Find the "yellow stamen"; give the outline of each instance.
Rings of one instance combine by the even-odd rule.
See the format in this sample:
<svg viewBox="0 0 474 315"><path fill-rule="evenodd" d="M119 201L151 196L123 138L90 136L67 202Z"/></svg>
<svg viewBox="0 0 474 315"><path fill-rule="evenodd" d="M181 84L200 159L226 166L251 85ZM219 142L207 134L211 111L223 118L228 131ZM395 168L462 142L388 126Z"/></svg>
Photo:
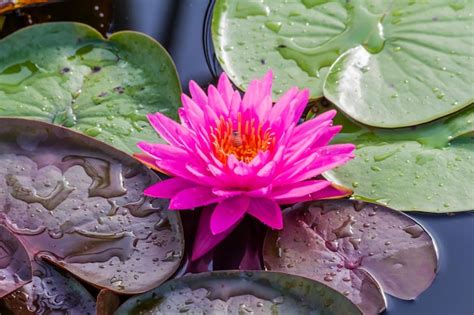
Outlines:
<svg viewBox="0 0 474 315"><path fill-rule="evenodd" d="M214 154L222 163L226 164L228 156L232 154L239 160L248 163L260 152L264 152L269 150L273 150L275 143L275 135L270 128L265 128L260 124L257 126L254 118L249 121L243 121L239 112L235 126L231 121L227 121L222 116L217 123L217 127L213 128L210 135Z"/></svg>

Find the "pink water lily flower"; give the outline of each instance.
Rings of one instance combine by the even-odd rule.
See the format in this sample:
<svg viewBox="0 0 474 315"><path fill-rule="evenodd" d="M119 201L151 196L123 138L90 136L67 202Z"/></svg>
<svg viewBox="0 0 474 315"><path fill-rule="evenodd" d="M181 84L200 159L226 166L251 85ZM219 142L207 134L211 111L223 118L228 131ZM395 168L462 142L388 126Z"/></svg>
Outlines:
<svg viewBox="0 0 474 315"><path fill-rule="evenodd" d="M200 241L194 248L193 259L197 258L207 252L228 234L247 213L273 229L281 229L283 225L280 205L312 200L344 197L352 192L348 189L337 186L328 181L313 178L353 158L354 144L327 145L340 130L342 126L332 126L332 120L336 111L329 111L298 125L301 116L308 102L309 94L307 89L299 91L296 87L291 88L273 106L272 101L272 73L268 72L263 79L252 81L243 97L233 89L226 75L221 74L217 87L210 85L206 94L194 81L189 82L191 97L182 94L183 107L179 109L180 124L160 113L149 114L148 119L156 131L168 144L140 142L137 146L145 153L136 155L143 162L157 168L174 177L148 187L143 193L148 196L171 199L169 209L188 209L214 204L209 215L203 215L197 237Z"/></svg>

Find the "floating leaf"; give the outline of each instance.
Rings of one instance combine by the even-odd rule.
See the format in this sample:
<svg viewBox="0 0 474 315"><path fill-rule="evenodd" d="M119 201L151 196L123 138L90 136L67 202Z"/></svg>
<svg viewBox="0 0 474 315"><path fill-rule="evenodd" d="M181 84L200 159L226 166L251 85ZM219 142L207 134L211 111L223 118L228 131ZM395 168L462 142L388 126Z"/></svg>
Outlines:
<svg viewBox="0 0 474 315"><path fill-rule="evenodd" d="M310 88L313 99L323 95L321 87L324 82L324 95L352 118L369 125L384 127L402 127L430 121L462 109L473 101L474 44L470 28L474 20L473 6L465 1L434 0L429 2L406 0L376 1L285 0L217 0L215 8L213 23L213 39L219 61L236 85L243 88L248 85L249 79L272 68L276 77L274 91L276 95L295 85ZM328 66L331 67L325 80Z"/></svg>
<svg viewBox="0 0 474 315"><path fill-rule="evenodd" d="M46 263L41 261L34 261L34 274L32 282L27 284L20 289L0 300L0 314L9 315L58 314L72 314L91 315L95 314L95 303L94 299L91 295L79 282L69 275L62 274Z"/></svg>
<svg viewBox="0 0 474 315"><path fill-rule="evenodd" d="M158 288L139 296L131 298L120 307L116 313L117 315L128 314L157 314L168 313L172 314L192 312L201 314L311 314L344 314L351 315L362 314L359 309L341 294L321 283L309 279L281 273L269 272L255 272L223 271L189 275L168 282Z"/></svg>
<svg viewBox="0 0 474 315"><path fill-rule="evenodd" d="M379 288L379 283L385 292L402 299L413 299L429 287L435 276L437 268L437 254L433 240L423 228L403 213L378 205L350 200L333 200L297 205L284 211L284 229L280 231L270 231L266 238L264 246L264 262L269 270L280 271L307 277L323 282L344 294L368 314L376 314L386 308L383 294Z"/></svg>
<svg viewBox="0 0 474 315"><path fill-rule="evenodd" d="M32 271L29 256L21 242L4 226L0 225L0 298L1 298L21 287L32 279Z"/></svg>
<svg viewBox="0 0 474 315"><path fill-rule="evenodd" d="M99 315L113 315L116 310L119 306L120 304L120 300L118 296L111 291L104 289L99 292L99 293L97 297L96 314Z"/></svg>
<svg viewBox="0 0 474 315"><path fill-rule="evenodd" d="M25 245L30 254L37 254L68 270L80 278L97 286L124 293L143 292L157 286L171 276L179 266L184 245L182 228L178 214L167 210L168 201L159 199L151 200L142 195L143 190L158 179L154 173L127 155L100 142L67 129L41 122L18 119L0 118L0 216L4 217L5 224Z"/></svg>
<svg viewBox="0 0 474 315"><path fill-rule="evenodd" d="M26 28L11 35L0 41L0 116L22 117L50 122L78 130L88 135L109 143L119 149L129 152L137 152L136 143L140 140L156 141L156 134L146 121L146 113L159 111L176 118L176 111L179 105L180 85L173 62L163 47L148 36L134 32L121 32L112 34L107 41L95 30L83 24L63 22L41 24Z"/></svg>
<svg viewBox="0 0 474 315"><path fill-rule="evenodd" d="M371 129L357 125L340 116L335 122L344 126L342 133L336 138L336 142L350 142L357 145L355 159L340 167L324 174L326 178L339 184L352 187L356 198L381 203L395 209L406 211L423 211L441 213L474 210L474 201L472 197L472 184L474 180L473 160L474 142L472 137L474 129L474 105L449 117L425 125L397 130Z"/></svg>

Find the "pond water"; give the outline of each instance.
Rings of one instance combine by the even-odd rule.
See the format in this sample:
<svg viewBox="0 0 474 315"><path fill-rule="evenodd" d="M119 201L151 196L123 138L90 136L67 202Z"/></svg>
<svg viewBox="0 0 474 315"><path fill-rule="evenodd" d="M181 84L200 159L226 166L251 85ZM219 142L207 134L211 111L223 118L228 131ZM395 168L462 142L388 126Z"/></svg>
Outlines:
<svg viewBox="0 0 474 315"><path fill-rule="evenodd" d="M210 38L209 21L212 4L205 0L91 0L86 2L79 0L56 4L57 8L52 14L42 9L42 18L38 21L53 20L75 20L91 24L105 33L128 29L143 32L157 39L170 53L176 65L185 92L187 92L188 81L192 79L204 86L214 81L220 70L212 54L212 46ZM472 269L474 265L474 213L450 215L439 215L415 214L411 215L428 229L437 241L440 259L439 273L432 286L415 301L404 301L388 296L388 314L394 315L399 314L474 314L474 273ZM28 24L33 17L24 14L7 19L3 35L22 25Z"/></svg>

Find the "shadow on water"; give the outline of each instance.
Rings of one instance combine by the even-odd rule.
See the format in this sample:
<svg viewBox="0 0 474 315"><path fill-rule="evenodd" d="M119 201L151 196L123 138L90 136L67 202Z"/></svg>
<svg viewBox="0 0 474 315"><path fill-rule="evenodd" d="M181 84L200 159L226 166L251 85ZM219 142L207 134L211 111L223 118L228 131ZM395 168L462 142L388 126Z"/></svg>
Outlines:
<svg viewBox="0 0 474 315"><path fill-rule="evenodd" d="M104 34L127 29L143 32L153 37L163 44L173 58L180 76L184 91L187 92L187 86L190 79L203 86L214 82L221 71L213 51L210 28L212 13L213 1L195 0L71 0L57 2L47 5L13 11L7 14L4 27L0 34L0 38L28 24L50 21L78 21L92 25ZM434 284L415 301L402 301L388 296L389 309L386 313L391 315L430 314L472 314L474 310L474 274L472 270L474 263L474 213L465 213L452 216L438 216L418 214L411 215L431 232L438 244L440 260L439 272Z"/></svg>

